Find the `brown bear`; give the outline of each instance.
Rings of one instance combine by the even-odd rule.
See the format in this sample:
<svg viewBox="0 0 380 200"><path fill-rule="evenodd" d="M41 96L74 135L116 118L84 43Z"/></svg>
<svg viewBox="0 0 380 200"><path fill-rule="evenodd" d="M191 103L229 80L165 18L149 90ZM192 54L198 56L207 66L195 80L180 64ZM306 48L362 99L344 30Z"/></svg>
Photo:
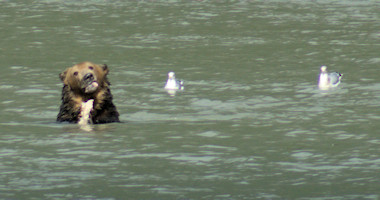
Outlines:
<svg viewBox="0 0 380 200"><path fill-rule="evenodd" d="M107 79L107 75L109 71L107 64L102 66L89 62L82 62L71 67L62 72L59 76L63 83L62 94L62 101L57 119L58 122L64 122L77 123L83 117L81 111L83 104L89 100L93 100L93 106L89 117L88 115L89 121L95 124L115 122L119 122L119 114L115 106L112 101L113 98L110 89L110 83Z"/></svg>

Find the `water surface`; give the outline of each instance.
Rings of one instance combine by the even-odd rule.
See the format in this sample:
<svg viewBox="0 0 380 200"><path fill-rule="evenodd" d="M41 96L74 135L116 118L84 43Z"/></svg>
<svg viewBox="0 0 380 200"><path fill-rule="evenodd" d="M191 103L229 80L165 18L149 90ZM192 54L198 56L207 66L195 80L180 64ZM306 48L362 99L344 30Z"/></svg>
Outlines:
<svg viewBox="0 0 380 200"><path fill-rule="evenodd" d="M62 1L46 0L37 2L5 1L0 3L0 25L7 28L1 32L0 105L0 198L8 199L379 199L380 144L378 107L380 98L379 67L380 21L377 1L235 1L231 2L219 1L140 1L136 2L110 1ZM68 67L85 60L101 64L106 62L110 69L109 77L115 103L121 115L121 123L90 126L89 130L80 129L76 124L55 124L60 102L61 85L58 74ZM316 86L320 65L325 65L344 74L341 85L335 90L320 92ZM177 76L185 81L185 90L171 97L163 88L168 71L175 71Z"/></svg>

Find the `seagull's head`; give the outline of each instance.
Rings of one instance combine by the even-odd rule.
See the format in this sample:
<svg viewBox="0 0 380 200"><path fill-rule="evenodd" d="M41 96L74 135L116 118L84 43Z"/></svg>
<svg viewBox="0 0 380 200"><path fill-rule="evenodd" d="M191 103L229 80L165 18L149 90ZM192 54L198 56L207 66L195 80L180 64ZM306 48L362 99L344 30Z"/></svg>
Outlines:
<svg viewBox="0 0 380 200"><path fill-rule="evenodd" d="M327 72L327 66L321 66L320 70L322 71L320 72Z"/></svg>
<svg viewBox="0 0 380 200"><path fill-rule="evenodd" d="M173 72L169 72L168 74L168 78L171 79L175 78L175 73Z"/></svg>

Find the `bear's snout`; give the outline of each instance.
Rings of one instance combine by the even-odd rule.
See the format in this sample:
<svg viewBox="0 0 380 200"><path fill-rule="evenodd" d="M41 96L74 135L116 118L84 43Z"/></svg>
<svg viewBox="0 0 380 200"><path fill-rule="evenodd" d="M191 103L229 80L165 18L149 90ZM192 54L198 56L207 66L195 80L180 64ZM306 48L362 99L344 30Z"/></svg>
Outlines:
<svg viewBox="0 0 380 200"><path fill-rule="evenodd" d="M96 91L97 91L99 85L98 83L95 75L91 73L88 73L83 76L81 84L82 85L81 87L84 91L84 93L92 93Z"/></svg>
<svg viewBox="0 0 380 200"><path fill-rule="evenodd" d="M92 81L94 79L94 75L92 73L88 73L84 75L83 78L84 81Z"/></svg>

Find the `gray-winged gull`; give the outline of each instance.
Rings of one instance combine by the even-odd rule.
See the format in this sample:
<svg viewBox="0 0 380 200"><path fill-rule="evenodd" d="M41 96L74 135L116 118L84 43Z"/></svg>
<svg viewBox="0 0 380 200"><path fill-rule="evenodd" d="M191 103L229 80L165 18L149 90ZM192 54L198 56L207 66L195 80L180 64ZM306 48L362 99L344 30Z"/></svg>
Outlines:
<svg viewBox="0 0 380 200"><path fill-rule="evenodd" d="M184 89L183 82L184 81L176 80L175 75L175 73L173 72L169 72L168 75L168 79L166 83L165 88L167 90L182 90Z"/></svg>
<svg viewBox="0 0 380 200"><path fill-rule="evenodd" d="M328 73L327 71L327 67L325 66L321 66L320 70L322 71L320 73L318 87L322 90L326 90L331 88L336 87L340 84L340 81L343 75L341 73L337 72Z"/></svg>

